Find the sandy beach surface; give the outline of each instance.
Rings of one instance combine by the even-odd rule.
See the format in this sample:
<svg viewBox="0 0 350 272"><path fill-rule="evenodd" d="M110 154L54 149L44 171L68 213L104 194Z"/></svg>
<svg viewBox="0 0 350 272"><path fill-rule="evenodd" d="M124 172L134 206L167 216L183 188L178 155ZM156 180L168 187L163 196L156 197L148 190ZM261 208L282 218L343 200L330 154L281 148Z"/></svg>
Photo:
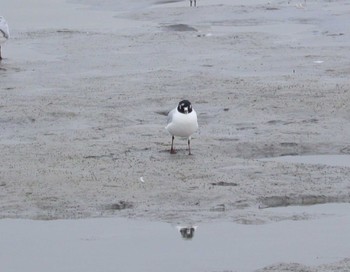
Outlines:
<svg viewBox="0 0 350 272"><path fill-rule="evenodd" d="M41 0L2 0L0 6L2 15L8 20L12 38L2 46L3 60L0 65L0 218L20 218L45 220L119 216L175 223L230 221L245 224L259 224L287 220L305 220L315 218L311 213L296 218L288 213L277 215L268 208L291 205L350 202L350 167L346 165L330 165L319 163L297 163L265 159L289 155L350 155L350 34L349 30L350 4L348 0L266 1L197 0L198 8L190 8L188 1L142 1L54 0L49 2ZM171 138L165 131L166 115L183 98L190 99L198 115L199 131L191 138L192 156L187 155L187 140L175 138L176 155L169 154ZM286 264L267 267L265 271L344 271L350 267L349 258L325 268Z"/></svg>

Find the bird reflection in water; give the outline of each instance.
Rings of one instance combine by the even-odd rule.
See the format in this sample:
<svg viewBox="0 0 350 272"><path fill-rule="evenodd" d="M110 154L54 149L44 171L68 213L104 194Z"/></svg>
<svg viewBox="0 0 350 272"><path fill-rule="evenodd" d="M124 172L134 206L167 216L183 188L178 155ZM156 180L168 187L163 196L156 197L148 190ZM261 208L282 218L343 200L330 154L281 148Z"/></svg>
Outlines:
<svg viewBox="0 0 350 272"><path fill-rule="evenodd" d="M179 226L177 227L183 239L188 240L192 239L194 237L194 233L197 228L197 226L185 226L187 227L181 226Z"/></svg>

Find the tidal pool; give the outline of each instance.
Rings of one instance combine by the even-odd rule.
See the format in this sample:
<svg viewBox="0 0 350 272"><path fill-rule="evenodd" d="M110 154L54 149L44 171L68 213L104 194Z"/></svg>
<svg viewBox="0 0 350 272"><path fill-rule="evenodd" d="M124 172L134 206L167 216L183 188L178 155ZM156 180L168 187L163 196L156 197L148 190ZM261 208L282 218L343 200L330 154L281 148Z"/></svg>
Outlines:
<svg viewBox="0 0 350 272"><path fill-rule="evenodd" d="M350 204L325 204L312 206L275 208L271 212L300 214L305 213L313 214L317 219L297 221L291 220L260 225L243 225L230 222L221 222L203 223L187 230L171 224L132 219L110 218L67 220L39 221L16 219L0 219L0 260L2 271L11 272L36 271L65 272L127 271L131 272L142 271L177 271L253 271L259 268L280 262L296 262L307 265L316 265L338 261L350 256L350 234L348 230L350 223Z"/></svg>
<svg viewBox="0 0 350 272"><path fill-rule="evenodd" d="M344 167L350 167L350 155L344 155L346 154L342 155L311 155L289 156L284 156L272 158L268 158L262 160L264 161L273 161L294 163L313 164Z"/></svg>

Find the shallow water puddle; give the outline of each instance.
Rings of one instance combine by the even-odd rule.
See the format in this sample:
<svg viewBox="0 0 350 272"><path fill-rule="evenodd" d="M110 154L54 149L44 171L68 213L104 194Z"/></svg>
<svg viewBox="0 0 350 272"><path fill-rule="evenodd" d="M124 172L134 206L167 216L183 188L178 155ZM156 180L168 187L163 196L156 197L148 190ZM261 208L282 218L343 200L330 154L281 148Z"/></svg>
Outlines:
<svg viewBox="0 0 350 272"><path fill-rule="evenodd" d="M178 227L168 224L126 219L94 219L41 221L6 219L0 220L0 260L2 271L12 272L33 271L82 271L86 272L93 271L175 271L250 271L279 262L297 262L308 265L315 265L337 261L350 256L350 234L348 230L350 223L350 204L326 204L304 207L291 207L271 209L277 213L301 213L305 212L321 215L320 219L301 221L286 221L261 225L243 225L232 223L204 223L192 230L193 239L185 239L181 236L191 236L191 230L181 232Z"/></svg>
<svg viewBox="0 0 350 272"><path fill-rule="evenodd" d="M333 166L350 167L350 155L305 155L301 156L283 156L279 157L262 159L264 161L273 161L284 162L294 163L315 164L320 164L324 165Z"/></svg>

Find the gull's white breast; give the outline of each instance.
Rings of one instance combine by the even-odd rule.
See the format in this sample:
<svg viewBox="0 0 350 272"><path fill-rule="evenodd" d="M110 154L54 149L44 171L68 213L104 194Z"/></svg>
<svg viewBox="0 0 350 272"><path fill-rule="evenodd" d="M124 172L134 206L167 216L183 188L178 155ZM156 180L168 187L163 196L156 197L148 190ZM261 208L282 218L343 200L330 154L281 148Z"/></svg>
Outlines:
<svg viewBox="0 0 350 272"><path fill-rule="evenodd" d="M5 19L3 18L5 17L0 16L0 44L1 44L7 41L10 35L9 32L9 28L7 23Z"/></svg>
<svg viewBox="0 0 350 272"><path fill-rule="evenodd" d="M185 114L178 112L176 108L170 112L168 118L168 124L166 127L166 129L171 135L180 137L184 137L188 138L198 129L197 116L196 112L193 109L191 113Z"/></svg>

